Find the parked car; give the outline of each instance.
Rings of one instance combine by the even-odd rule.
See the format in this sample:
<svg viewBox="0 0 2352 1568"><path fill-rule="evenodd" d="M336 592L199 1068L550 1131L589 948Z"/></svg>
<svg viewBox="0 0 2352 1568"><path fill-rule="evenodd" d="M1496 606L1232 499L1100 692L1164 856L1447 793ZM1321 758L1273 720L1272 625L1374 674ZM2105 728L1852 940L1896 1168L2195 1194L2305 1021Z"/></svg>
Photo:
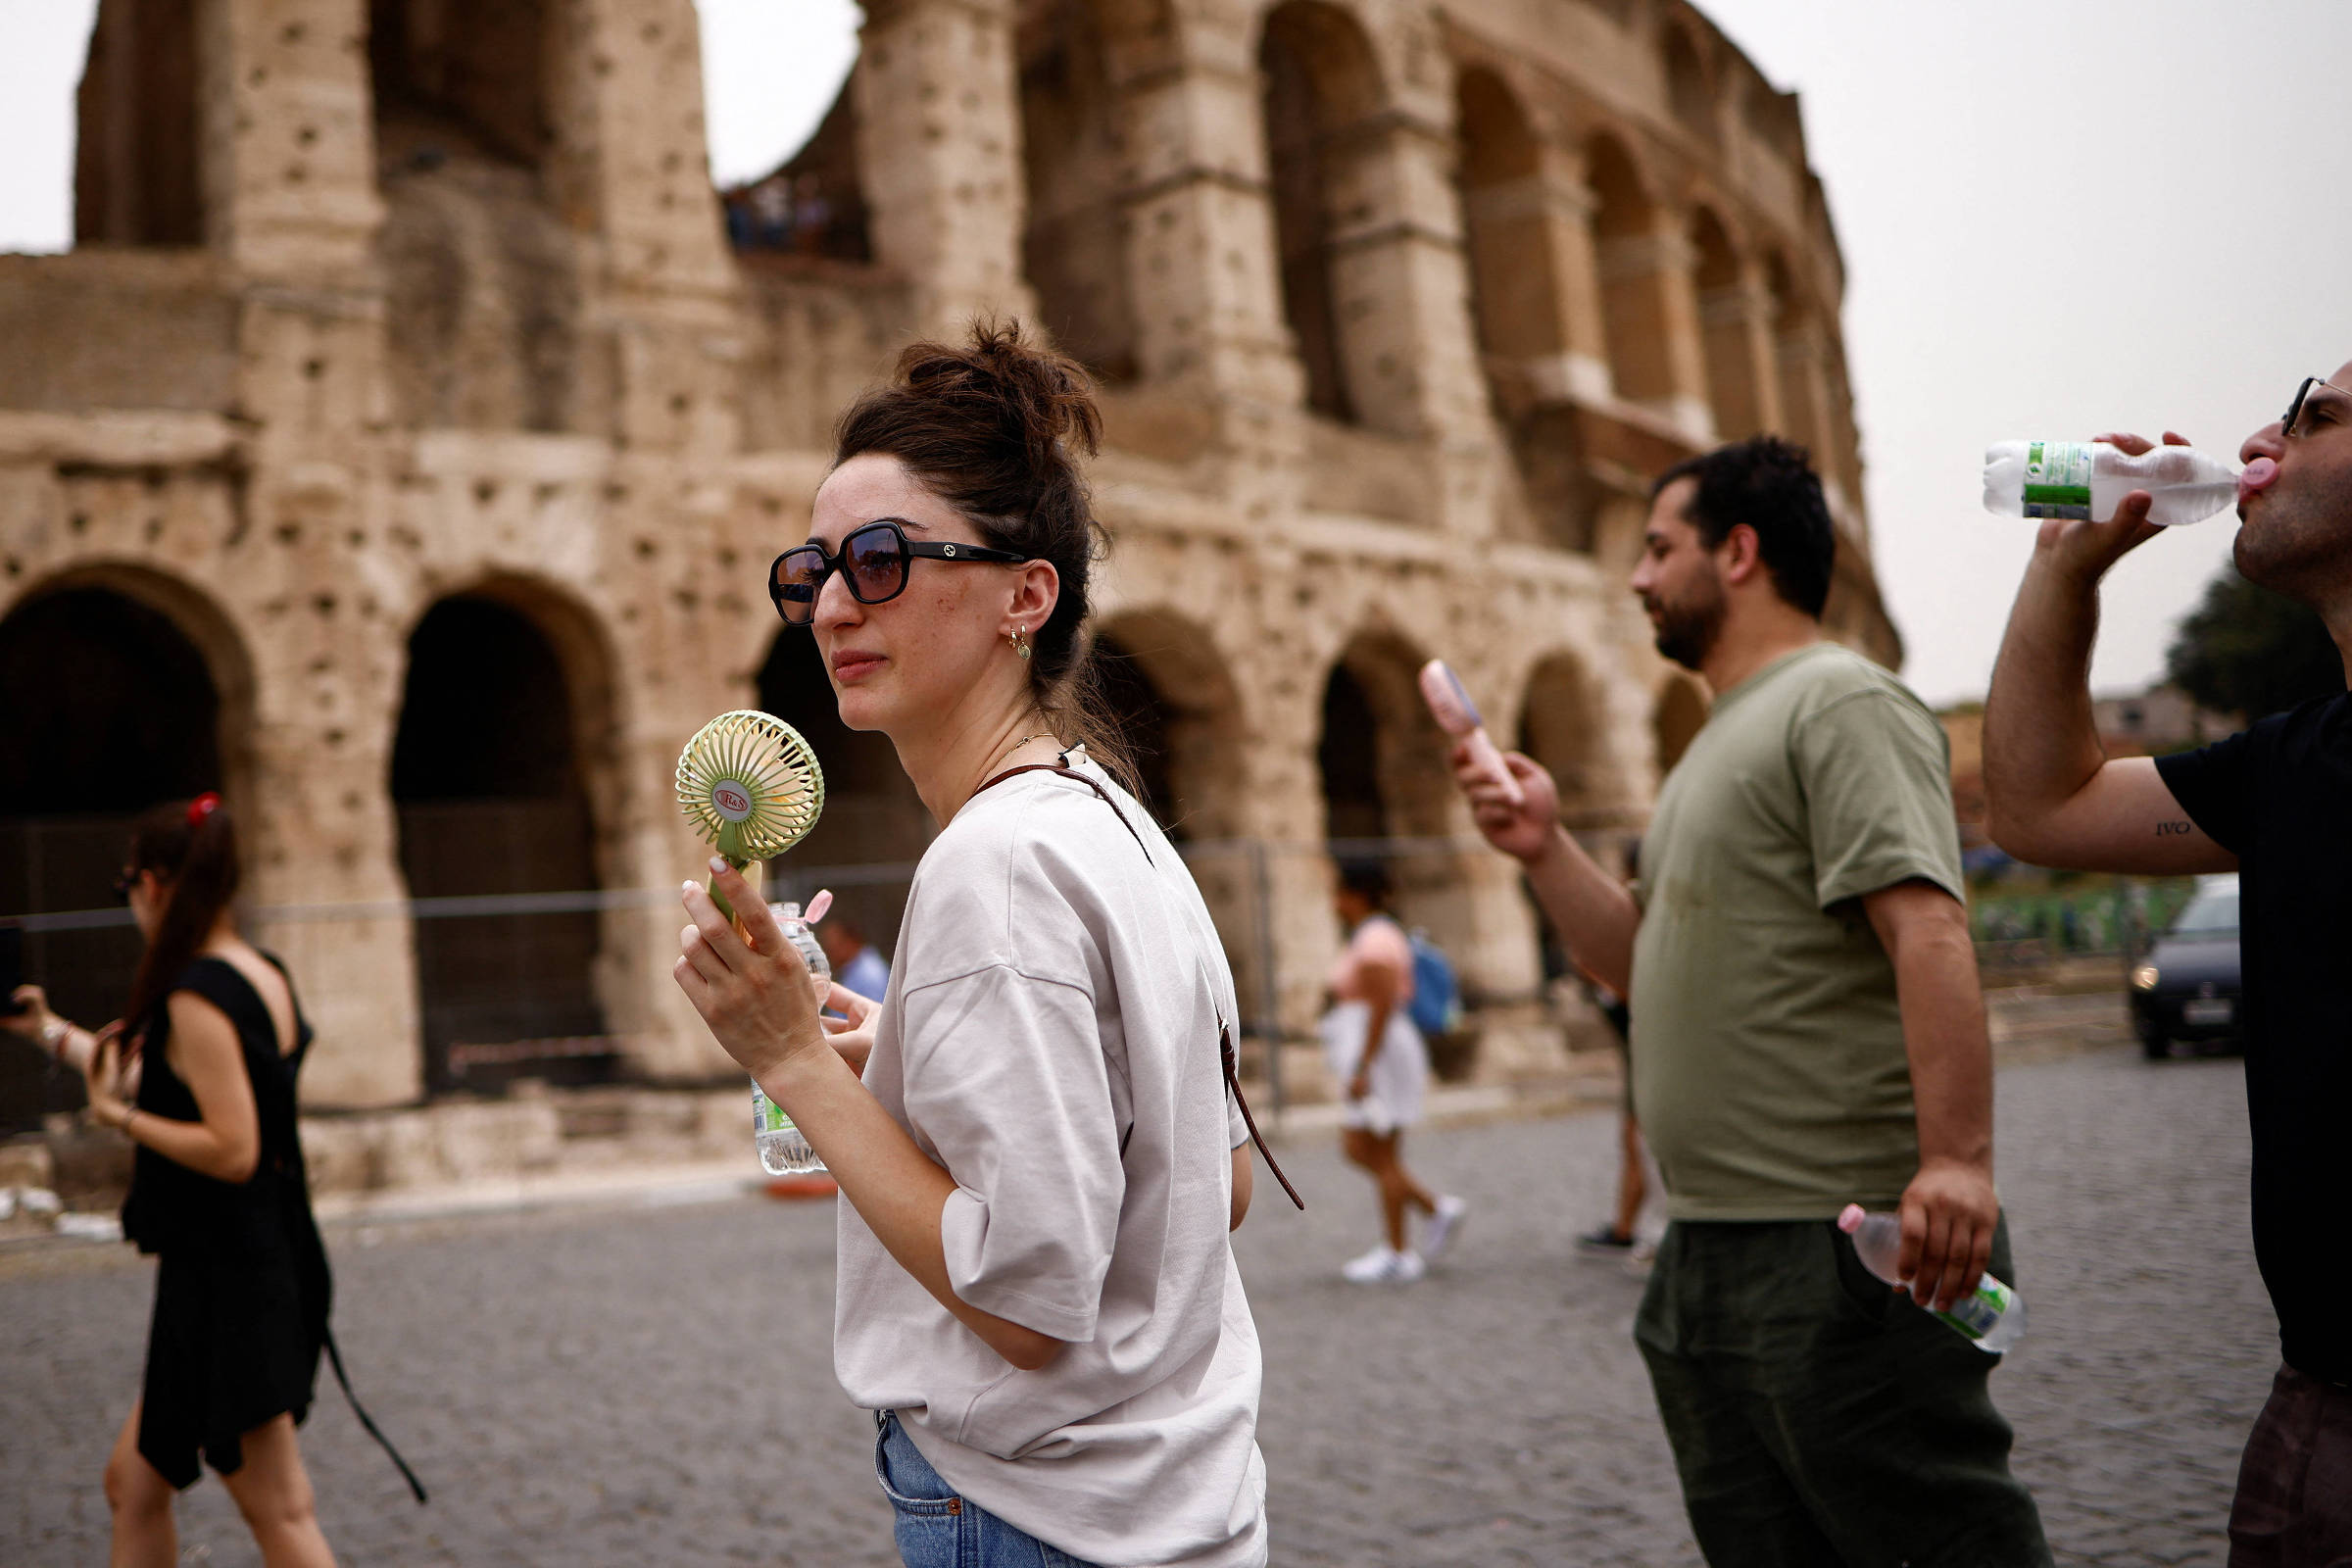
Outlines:
<svg viewBox="0 0 2352 1568"><path fill-rule="evenodd" d="M2131 974L2130 1001L2135 1031L2149 1060L2169 1056L2174 1041L2234 1046L2242 1023L2242 983L2239 943L2239 885L2236 873L2200 877L2194 896Z"/></svg>

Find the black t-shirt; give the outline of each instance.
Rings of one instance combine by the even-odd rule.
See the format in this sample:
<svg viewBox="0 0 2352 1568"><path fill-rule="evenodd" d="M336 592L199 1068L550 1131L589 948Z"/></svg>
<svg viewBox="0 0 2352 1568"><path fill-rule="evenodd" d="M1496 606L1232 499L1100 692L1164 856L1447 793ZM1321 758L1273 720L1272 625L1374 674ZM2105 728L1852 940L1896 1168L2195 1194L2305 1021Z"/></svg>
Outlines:
<svg viewBox="0 0 2352 1568"><path fill-rule="evenodd" d="M2256 1257L2279 1319L2284 1360L2307 1376L2352 1383L2352 1254L2342 1243L2352 1209L2352 694L2339 694L2262 720L2247 731L2203 750L2158 760L2159 775L2196 825L2240 858L2244 1056L2252 1139L2252 1211Z"/></svg>

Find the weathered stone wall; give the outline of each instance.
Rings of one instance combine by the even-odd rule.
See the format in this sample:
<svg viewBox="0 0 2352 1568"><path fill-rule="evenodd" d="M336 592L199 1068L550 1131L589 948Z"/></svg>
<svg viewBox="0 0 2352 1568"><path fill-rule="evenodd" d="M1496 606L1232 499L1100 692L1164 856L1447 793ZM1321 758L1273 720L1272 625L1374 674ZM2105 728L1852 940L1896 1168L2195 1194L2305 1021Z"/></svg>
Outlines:
<svg viewBox="0 0 2352 1568"><path fill-rule="evenodd" d="M1264 873L1203 872L1228 930L1265 928L1284 1022L1307 1024L1334 946L1319 744L1331 672L1343 667L1373 707L1386 833L1432 841L1469 831L1409 681L1420 660L1447 657L1507 741L1525 737L1568 782L1572 822L1603 839L1637 827L1692 712L1626 590L1650 473L1717 439L1782 428L1817 450L1844 539L1832 629L1891 663L1901 649L1875 592L1838 314L1841 265L1792 108L1692 10L1650 0L868 0L864 46L825 178L856 178L870 263L729 250L707 172L692 0L538 0L494 28L429 0L190 0L199 76L182 143L198 148L202 243L0 260L0 612L64 584L104 586L164 611L203 653L221 697L225 783L245 810L258 905L394 904L406 893L390 769L415 628L449 594L476 594L524 615L560 660L601 887L663 888L700 862L668 787L678 744L711 712L753 704L777 632L760 578L775 550L804 536L835 412L909 339L988 310L1035 315L1105 372L1109 449L1095 472L1102 514L1117 536L1102 622L1161 699L1171 802L1194 840L1262 840ZM395 1103L420 1092L419 999L409 918L386 910L275 930L322 1029L307 1090L322 1105ZM1398 864L1404 913L1444 941L1491 1010L1490 1070L1528 1071L1549 1051L1531 912L1499 858L1428 844ZM677 916L662 903L607 911L593 983L606 1025L650 1077L701 1079L724 1067L667 979ZM152 110L101 172L152 193ZM101 34L136 33L137 0L104 0ZM124 99L89 89L85 143Z"/></svg>

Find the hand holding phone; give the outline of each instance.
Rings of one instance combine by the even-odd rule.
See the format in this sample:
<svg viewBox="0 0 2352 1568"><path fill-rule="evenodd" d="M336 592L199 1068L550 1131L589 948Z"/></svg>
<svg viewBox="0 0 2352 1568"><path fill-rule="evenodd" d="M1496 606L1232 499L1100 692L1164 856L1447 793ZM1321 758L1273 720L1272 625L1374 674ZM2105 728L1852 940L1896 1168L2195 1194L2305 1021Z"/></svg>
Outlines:
<svg viewBox="0 0 2352 1568"><path fill-rule="evenodd" d="M1494 782L1514 808L1524 803L1523 791L1484 728L1481 715L1458 678L1442 660L1431 660L1418 675L1421 692L1439 725L1449 735L1469 746L1475 765Z"/></svg>

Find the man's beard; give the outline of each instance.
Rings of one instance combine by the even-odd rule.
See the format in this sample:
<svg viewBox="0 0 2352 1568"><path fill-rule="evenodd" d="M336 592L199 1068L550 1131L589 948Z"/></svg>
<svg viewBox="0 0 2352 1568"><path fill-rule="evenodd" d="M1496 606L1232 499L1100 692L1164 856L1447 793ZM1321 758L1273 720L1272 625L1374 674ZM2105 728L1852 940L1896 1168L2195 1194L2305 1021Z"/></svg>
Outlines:
<svg viewBox="0 0 2352 1568"><path fill-rule="evenodd" d="M2351 578L2352 512L2329 515L2307 506L2298 507L2294 495L2267 494L2260 526L2242 525L2233 543L2232 556L2237 571L2250 582L2326 613L2330 600L2340 595Z"/></svg>
<svg viewBox="0 0 2352 1568"><path fill-rule="evenodd" d="M1663 657L1694 672L1698 670L1719 638L1728 608L1720 579L1710 570L1702 573L1681 600L1671 602L1654 596L1649 603L1656 616L1655 647Z"/></svg>

